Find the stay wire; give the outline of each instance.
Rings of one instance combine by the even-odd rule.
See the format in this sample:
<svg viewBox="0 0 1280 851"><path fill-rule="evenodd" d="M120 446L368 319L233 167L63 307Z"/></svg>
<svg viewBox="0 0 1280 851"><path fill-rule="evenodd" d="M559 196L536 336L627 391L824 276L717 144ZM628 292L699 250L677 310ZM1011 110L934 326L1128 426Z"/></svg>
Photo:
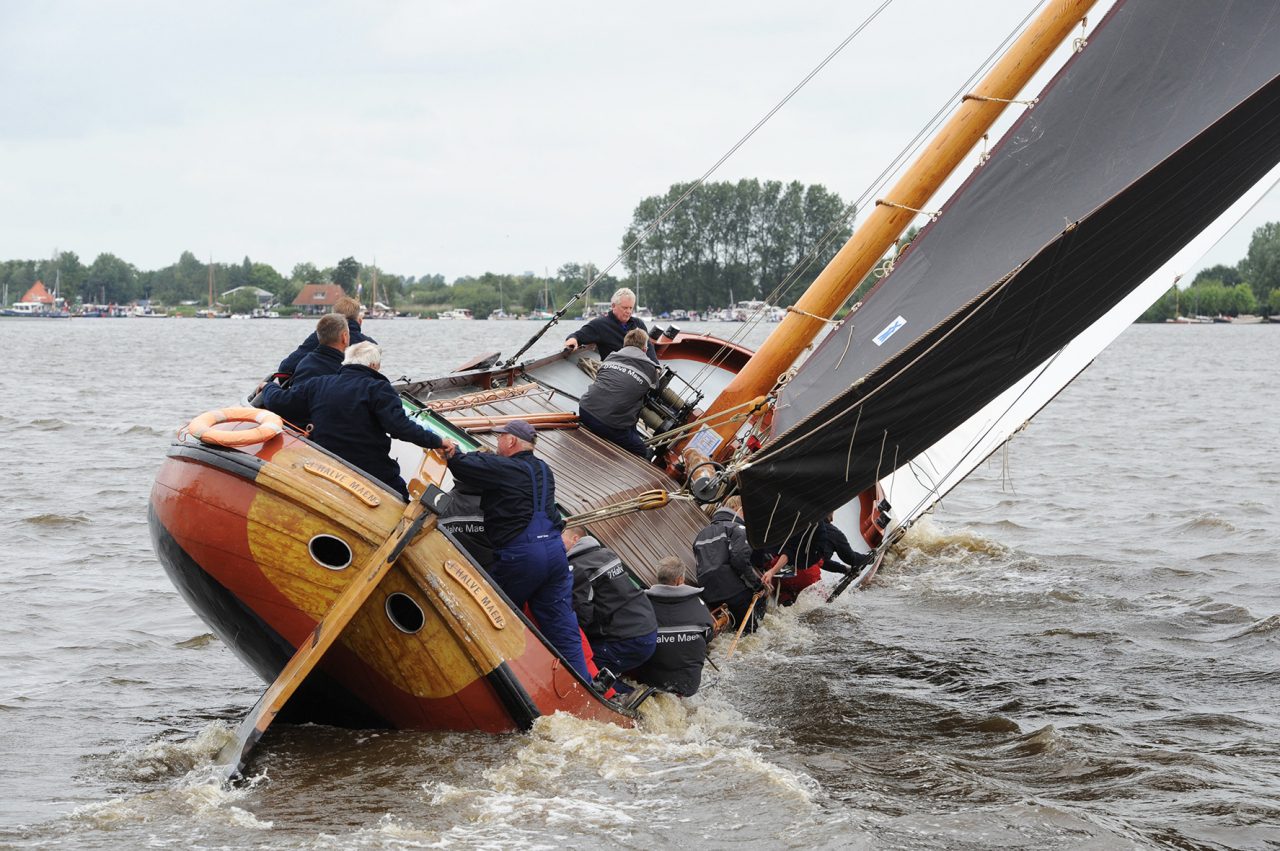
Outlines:
<svg viewBox="0 0 1280 851"><path fill-rule="evenodd" d="M619 263L630 255L639 244L651 233L722 165L751 138L779 111L859 35L894 1L882 0L879 6L834 49L809 72L795 87L779 101L746 133L654 220L603 269L587 282L586 286L572 297L518 352L505 362L505 366L509 367L515 364L520 356L535 344L563 316L565 311L608 274Z"/></svg>
<svg viewBox="0 0 1280 851"><path fill-rule="evenodd" d="M839 229L872 199L882 192L891 180L901 169L904 162L917 154L953 107L981 76L988 71L1008 46L1041 9L1047 0L1042 0L1017 24L964 82L944 101L940 107L855 201L847 206L843 215L836 219L810 251L796 263L788 273L763 300L770 305L780 296L788 296L798 283L804 271L813 265L820 253L834 238ZM763 320L763 309L759 309L754 316L718 348L689 383L699 386L710 377L710 371L723 362L731 350L731 345L739 342Z"/></svg>

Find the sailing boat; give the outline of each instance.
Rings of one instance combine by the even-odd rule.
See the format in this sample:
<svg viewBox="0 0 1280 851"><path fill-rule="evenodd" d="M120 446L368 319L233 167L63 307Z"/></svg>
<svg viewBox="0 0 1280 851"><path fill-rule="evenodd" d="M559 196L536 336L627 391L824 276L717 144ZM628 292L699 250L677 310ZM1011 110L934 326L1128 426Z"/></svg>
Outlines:
<svg viewBox="0 0 1280 851"><path fill-rule="evenodd" d="M489 428L519 417L543 427L537 450L555 471L562 511L580 517L648 585L657 556L677 554L693 572L689 543L706 519L695 503L741 492L753 542L771 547L833 510L843 513L845 532L865 549L882 548L1057 393L1170 282L1170 276L1274 179L1280 151L1280 20L1267 5L1120 1L863 302L796 366L811 341L1045 58L1081 22L1089 1L1051 4L961 105L922 161L907 172L757 352L707 335L679 334L656 341L666 372L644 415L658 436L662 464L649 464L573 426L577 399L589 384L590 351L523 360L481 354L461 370L399 385L406 408L425 426L469 449L492 442ZM347 608L361 577L403 530L406 506L379 482L308 441L303 432L238 421L230 429L184 430L171 448L151 491L150 524L155 549L175 585L220 638L268 682L320 633L330 611ZM445 529L430 521L409 538L286 709L292 718L425 729L517 730L554 711L630 724L637 707L605 696L572 670ZM440 459L405 444L394 447L413 494L435 507L453 483Z"/></svg>

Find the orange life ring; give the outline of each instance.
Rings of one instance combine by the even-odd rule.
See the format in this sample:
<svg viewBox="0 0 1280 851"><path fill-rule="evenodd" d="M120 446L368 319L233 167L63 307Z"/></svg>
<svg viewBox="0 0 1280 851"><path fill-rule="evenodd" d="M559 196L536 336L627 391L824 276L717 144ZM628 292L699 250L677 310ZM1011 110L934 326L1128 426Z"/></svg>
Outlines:
<svg viewBox="0 0 1280 851"><path fill-rule="evenodd" d="M237 447L264 442L282 433L284 420L278 415L266 410L249 407L235 407L219 410L208 411L197 416L187 426L188 433L205 443L227 447ZM214 429L213 426L225 422L255 422L259 424L256 428L232 430Z"/></svg>

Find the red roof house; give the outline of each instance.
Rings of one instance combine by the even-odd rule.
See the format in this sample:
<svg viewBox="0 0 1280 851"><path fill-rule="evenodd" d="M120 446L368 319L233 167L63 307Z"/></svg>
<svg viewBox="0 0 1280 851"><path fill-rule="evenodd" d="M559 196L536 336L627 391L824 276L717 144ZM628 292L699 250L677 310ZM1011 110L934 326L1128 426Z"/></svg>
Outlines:
<svg viewBox="0 0 1280 851"><path fill-rule="evenodd" d="M54 298L49 292L41 281L37 280L22 298L22 303L39 303L47 305L54 305Z"/></svg>
<svg viewBox="0 0 1280 851"><path fill-rule="evenodd" d="M295 307L301 307L306 313L323 313L330 312L334 304L346 294L343 288L336 284L306 284L292 303Z"/></svg>

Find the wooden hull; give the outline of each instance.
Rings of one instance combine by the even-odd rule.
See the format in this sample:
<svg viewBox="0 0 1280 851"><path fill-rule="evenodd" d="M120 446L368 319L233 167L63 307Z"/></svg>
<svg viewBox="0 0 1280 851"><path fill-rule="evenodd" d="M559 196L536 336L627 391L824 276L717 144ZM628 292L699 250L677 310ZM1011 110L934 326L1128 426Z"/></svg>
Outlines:
<svg viewBox="0 0 1280 851"><path fill-rule="evenodd" d="M371 478L360 479L380 500L373 508L339 484L307 471L306 463L336 465L332 456L301 439L285 435L244 451L211 448L192 442L175 444L156 479L151 495L150 524L156 552L185 599L224 642L267 682L273 679L345 586L353 570L328 567L313 557L315 536L330 536L348 549L350 564L361 564L391 532L405 504ZM366 603L285 713L292 720L429 730L513 731L527 728L539 715L562 711L586 718L629 723L632 716L619 705L601 698L577 677L445 533L434 529L417 537ZM336 563L345 559L322 550L326 560ZM415 627L414 608L421 613L419 629Z"/></svg>
<svg viewBox="0 0 1280 851"><path fill-rule="evenodd" d="M179 592L221 640L266 682L272 682L345 588L353 571L391 534L405 507L397 495L313 444L290 433L236 450L209 446L185 436L172 446L152 488L149 517L155 551ZM415 539L282 712L283 719L363 727L502 732L526 729L539 716L562 710L580 717L630 724L635 713L598 695L571 670L444 531L432 529ZM548 417L573 406L591 378L561 354L511 368L497 368L492 354L440 378L400 386L404 392L438 400L484 391L496 401L455 406L449 416ZM570 513L589 510L650 489L679 487L661 471L583 431L547 431L539 451L556 472L562 506ZM599 522L593 531L633 565L636 575L649 582L652 565L663 555L679 555L692 572L691 540L706 519L691 503L674 501L663 511ZM696 366L711 399L749 359L750 351L706 336L683 335L660 345L664 362ZM870 493L852 503L845 531L873 546L881 540ZM406 632L402 611L420 612L421 628ZM343 555L317 557L318 536ZM519 386L533 377L543 394L521 394ZM316 472L325 466L348 478L348 486Z"/></svg>

